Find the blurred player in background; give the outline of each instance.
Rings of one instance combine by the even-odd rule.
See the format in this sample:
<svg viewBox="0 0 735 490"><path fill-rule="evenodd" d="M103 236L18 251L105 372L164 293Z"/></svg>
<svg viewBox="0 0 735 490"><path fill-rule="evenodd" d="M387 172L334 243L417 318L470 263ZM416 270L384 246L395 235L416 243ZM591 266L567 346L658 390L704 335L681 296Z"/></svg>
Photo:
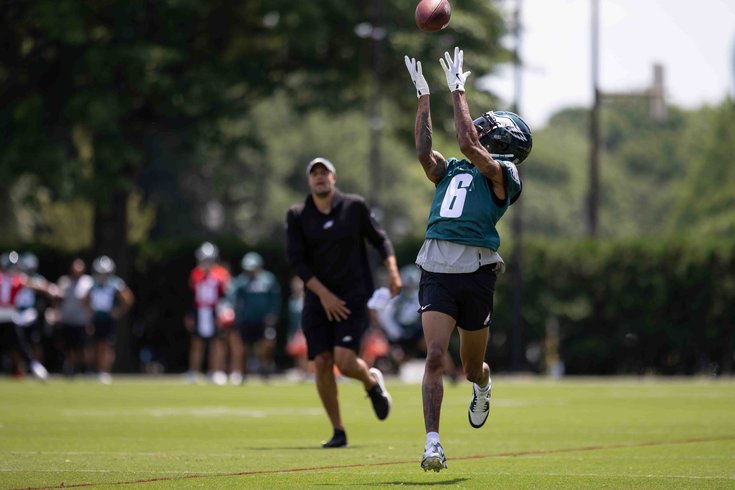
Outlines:
<svg viewBox="0 0 735 490"><path fill-rule="evenodd" d="M422 269L419 297L427 354L422 390L426 440L421 466L425 470L439 471L448 466L438 433L443 392L442 373L451 334L457 326L459 331L461 362L467 379L473 383L468 415L470 425L477 429L485 423L490 411L490 370L485 358L497 274L503 271L504 263L497 251L501 242L495 225L509 207L520 195L522 187L516 166L524 160L532 148L530 131L520 117L511 113L496 112L486 113L472 121L465 94L465 81L471 72L463 72L463 52L455 47L453 59L448 52L440 61L452 96L456 134L460 149L466 159L446 158L432 148L432 130L428 85L422 73L421 62L405 57L405 63L417 90L418 106L415 122L415 140L417 155L427 177L436 187L430 211L425 240L415 261Z"/></svg>
<svg viewBox="0 0 735 490"><path fill-rule="evenodd" d="M286 349L287 354L291 357L301 379L306 380L310 373L306 340L303 332L301 319L302 315L304 300L304 282L297 276L292 276L290 283L290 289L291 293L288 300L288 327Z"/></svg>
<svg viewBox="0 0 735 490"><path fill-rule="evenodd" d="M30 347L35 358L40 362L44 362L43 343L45 320L45 312L50 301L61 296L58 287L49 281L38 272L39 261L37 256L30 252L25 252L20 255L19 261L20 271L25 277L24 286L18 293L15 300L16 314L13 321L20 329Z"/></svg>
<svg viewBox="0 0 735 490"><path fill-rule="evenodd" d="M24 333L19 321L17 305L18 299L23 297L22 291L28 288L35 288L39 291L43 291L20 270L20 256L15 250L0 255L0 356L6 351L11 355L10 361L14 364L17 375L22 377L23 368L29 371L36 377L44 381L48 379L48 372L41 362L34 355ZM19 365L18 354L23 362L23 367Z"/></svg>
<svg viewBox="0 0 735 490"><path fill-rule="evenodd" d="M281 305L281 293L279 284L274 274L264 268L264 262L261 254L250 252L243 256L241 263L242 273L233 279L228 296L229 303L233 306L235 314L235 324L240 342L234 343L240 348L232 352L233 366L230 380L234 384L241 384L245 372L250 352L252 350L258 363L257 367L263 377L268 378L275 370L273 357L276 341L276 326L280 315Z"/></svg>
<svg viewBox="0 0 735 490"><path fill-rule="evenodd" d="M111 372L115 358L115 346L117 338L117 323L130 309L134 302L134 295L123 279L115 275L116 265L110 257L104 255L95 259L92 266L93 272L93 283L83 301L91 319L95 363L99 380L104 384L108 384L112 382Z"/></svg>
<svg viewBox="0 0 735 490"><path fill-rule="evenodd" d="M384 309L378 311L379 322L389 341L391 350L390 356L398 372L402 364L411 359L425 356L425 344L423 335L419 310L420 306L418 299L418 288L420 276L420 270L414 265L401 267L400 273L403 286L401 292L388 303Z"/></svg>
<svg viewBox="0 0 735 490"><path fill-rule="evenodd" d="M386 234L379 226L363 198L353 194L344 194L336 188L336 171L334 165L326 158L315 158L308 163L306 171L310 193L303 202L292 206L287 213L287 253L290 265L305 284L306 290L302 315L302 326L307 342L309 359L314 360L317 391L333 428L333 438L322 445L327 448L347 446L347 439L340 412L334 366L345 376L360 381L370 397L375 412L380 421L388 417L392 400L385 387L382 374L378 369L370 368L357 356L362 336L368 324L367 302L374 289L366 248L366 240L381 254L389 276L389 288L392 295L399 293L401 284L392 245Z"/></svg>
<svg viewBox="0 0 735 490"><path fill-rule="evenodd" d="M215 384L226 384L227 378L224 370L226 330L219 328L218 324L217 309L226 294L230 279L230 275L225 268L218 264L219 250L217 246L209 242L204 242L195 252L197 264L190 274L189 283L193 297L193 311L185 316L185 326L191 335L191 340L189 358L189 370L186 375L188 382L196 382L201 369L204 358L205 348L208 348L209 375Z"/></svg>
<svg viewBox="0 0 735 490"><path fill-rule="evenodd" d="M57 282L57 286L60 292L61 300L51 319L56 326L64 358L63 363L64 374L71 376L84 371L88 365L91 369L93 360L91 354L87 357L86 353L91 331L91 325L88 311L82 302L91 288L94 281L90 275L86 274L86 264L80 257L72 261L68 275L61 276Z"/></svg>

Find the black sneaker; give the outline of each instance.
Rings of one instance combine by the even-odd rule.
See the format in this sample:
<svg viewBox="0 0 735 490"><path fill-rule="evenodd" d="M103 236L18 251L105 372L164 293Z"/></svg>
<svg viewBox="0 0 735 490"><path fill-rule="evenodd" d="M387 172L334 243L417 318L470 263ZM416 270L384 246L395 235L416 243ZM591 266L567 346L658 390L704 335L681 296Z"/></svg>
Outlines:
<svg viewBox="0 0 735 490"><path fill-rule="evenodd" d="M322 448L338 448L347 446L347 442L346 431L338 429L334 429L334 433L332 439L322 444Z"/></svg>
<svg viewBox="0 0 735 490"><path fill-rule="evenodd" d="M376 384L367 392L370 398L376 415L379 420L383 420L387 418L392 404L392 399L385 386L382 373L376 368L370 368L369 373L376 379Z"/></svg>

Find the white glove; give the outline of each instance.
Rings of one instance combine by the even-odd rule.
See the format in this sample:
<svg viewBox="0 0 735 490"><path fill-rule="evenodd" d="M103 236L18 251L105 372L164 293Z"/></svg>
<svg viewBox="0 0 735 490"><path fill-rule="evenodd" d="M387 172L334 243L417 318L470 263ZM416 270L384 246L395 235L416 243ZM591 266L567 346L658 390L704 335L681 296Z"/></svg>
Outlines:
<svg viewBox="0 0 735 490"><path fill-rule="evenodd" d="M419 98L423 95L429 95L430 93L428 84L422 73L422 69L421 62L416 62L415 58L409 58L408 56L404 56L404 60L412 80L416 88L417 94Z"/></svg>
<svg viewBox="0 0 735 490"><path fill-rule="evenodd" d="M449 89L453 92L458 90L464 92L465 90L464 85L467 78L471 72L469 71L462 73L463 57L463 51L456 47L455 46L454 55L454 61L448 52L445 52L444 59L439 60L442 67L445 73Z"/></svg>

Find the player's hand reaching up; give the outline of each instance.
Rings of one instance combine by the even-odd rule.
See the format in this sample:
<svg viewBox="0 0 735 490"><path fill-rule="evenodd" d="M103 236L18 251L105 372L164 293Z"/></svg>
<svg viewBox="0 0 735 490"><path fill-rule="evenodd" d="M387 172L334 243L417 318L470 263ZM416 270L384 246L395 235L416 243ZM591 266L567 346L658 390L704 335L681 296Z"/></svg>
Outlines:
<svg viewBox="0 0 735 490"><path fill-rule="evenodd" d="M445 73L448 85L451 92L458 91L465 91L464 85L471 72L469 71L463 73L463 51L456 47L455 46L454 55L454 60L448 52L445 52L444 59L439 60L442 67Z"/></svg>
<svg viewBox="0 0 735 490"><path fill-rule="evenodd" d="M404 56L404 60L412 80L416 88L417 93L417 97L430 94L428 83L423 75L422 70L421 61L417 62L415 58L409 58L408 56Z"/></svg>

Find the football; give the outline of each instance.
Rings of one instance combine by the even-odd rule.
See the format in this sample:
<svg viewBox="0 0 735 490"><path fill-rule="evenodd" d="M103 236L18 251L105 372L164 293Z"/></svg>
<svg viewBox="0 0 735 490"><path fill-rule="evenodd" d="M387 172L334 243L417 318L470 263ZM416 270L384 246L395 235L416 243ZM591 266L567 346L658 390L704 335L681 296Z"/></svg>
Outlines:
<svg viewBox="0 0 735 490"><path fill-rule="evenodd" d="M416 25L422 30L426 32L436 32L446 27L449 23L451 15L451 6L448 0L421 0L417 6L415 12L415 17Z"/></svg>

